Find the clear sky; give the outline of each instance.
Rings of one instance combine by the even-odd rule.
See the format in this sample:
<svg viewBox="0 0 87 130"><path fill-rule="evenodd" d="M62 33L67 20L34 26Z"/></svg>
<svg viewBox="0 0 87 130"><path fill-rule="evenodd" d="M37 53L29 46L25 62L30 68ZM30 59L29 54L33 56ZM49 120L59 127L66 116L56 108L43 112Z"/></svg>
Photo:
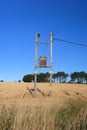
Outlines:
<svg viewBox="0 0 87 130"><path fill-rule="evenodd" d="M49 40L49 32L52 31L54 32L54 37L75 42L77 42L87 44L87 0L1 0L0 3L0 80L9 81L15 81L22 80L22 77L27 74L33 74L34 72L34 66L35 40L35 36L36 32L39 32L41 36L40 35L40 40ZM87 58L86 60L87 52L87 47L76 46L71 44L65 43L58 41L54 41L53 44L53 73L60 71L63 71L70 74L71 73L75 71L83 71L87 72ZM49 45L42 45L38 47L40 51L39 54L41 55L45 55L45 51L46 51L46 55L48 55L49 49ZM45 70L38 70L39 72L43 71L47 71Z"/></svg>

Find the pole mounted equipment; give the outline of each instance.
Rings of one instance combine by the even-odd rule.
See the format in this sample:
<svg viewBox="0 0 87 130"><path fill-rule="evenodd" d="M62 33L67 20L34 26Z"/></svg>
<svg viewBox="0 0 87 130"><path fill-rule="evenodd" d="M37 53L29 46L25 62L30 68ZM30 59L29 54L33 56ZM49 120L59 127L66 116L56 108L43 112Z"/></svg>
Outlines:
<svg viewBox="0 0 87 130"><path fill-rule="evenodd" d="M43 68L49 68L50 70L50 81L49 92L49 96L52 96L52 46L53 38L53 34L54 33L50 32L50 40L48 41L39 41L40 34L38 33L36 33L36 39L35 52L35 59L34 72L34 97L36 97L37 89L37 69L42 67ZM50 64L51 65L47 66L47 58L45 55L44 57L40 56L39 61L38 63L38 45L39 43L42 44L46 45L44 44L50 44Z"/></svg>

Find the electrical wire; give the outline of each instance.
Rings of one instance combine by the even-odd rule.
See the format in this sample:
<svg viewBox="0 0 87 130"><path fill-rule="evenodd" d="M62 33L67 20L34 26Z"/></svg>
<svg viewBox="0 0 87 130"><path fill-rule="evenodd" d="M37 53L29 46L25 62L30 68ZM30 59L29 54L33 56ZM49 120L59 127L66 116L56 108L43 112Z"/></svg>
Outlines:
<svg viewBox="0 0 87 130"><path fill-rule="evenodd" d="M56 40L63 42L69 43L75 45L87 47L87 44L79 43L68 41L56 38L53 39Z"/></svg>

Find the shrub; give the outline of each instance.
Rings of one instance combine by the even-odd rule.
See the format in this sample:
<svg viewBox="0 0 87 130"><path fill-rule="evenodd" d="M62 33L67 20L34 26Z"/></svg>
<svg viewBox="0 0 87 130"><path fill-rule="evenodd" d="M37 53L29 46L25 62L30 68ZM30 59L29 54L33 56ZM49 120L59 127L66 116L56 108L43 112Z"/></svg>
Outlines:
<svg viewBox="0 0 87 130"><path fill-rule="evenodd" d="M0 80L0 82L4 82L4 80Z"/></svg>
<svg viewBox="0 0 87 130"><path fill-rule="evenodd" d="M87 107L86 102L79 99L77 100L70 100L68 103L68 105L62 108L56 113L54 126L55 130L86 130L87 128Z"/></svg>

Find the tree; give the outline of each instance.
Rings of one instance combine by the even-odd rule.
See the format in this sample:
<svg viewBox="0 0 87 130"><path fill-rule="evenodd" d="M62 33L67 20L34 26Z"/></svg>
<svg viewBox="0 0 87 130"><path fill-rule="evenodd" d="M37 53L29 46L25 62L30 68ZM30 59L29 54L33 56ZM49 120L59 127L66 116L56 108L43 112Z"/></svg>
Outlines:
<svg viewBox="0 0 87 130"><path fill-rule="evenodd" d="M66 79L68 76L69 75L64 72L58 72L56 73L57 81L59 80L60 84L62 82L66 82Z"/></svg>
<svg viewBox="0 0 87 130"><path fill-rule="evenodd" d="M75 83L75 82L79 82L79 73L77 72L73 72L72 74L71 72L70 78L71 76L71 80Z"/></svg>
<svg viewBox="0 0 87 130"><path fill-rule="evenodd" d="M37 82L48 82L49 80L49 73L48 72L46 73L41 73L37 75Z"/></svg>
<svg viewBox="0 0 87 130"><path fill-rule="evenodd" d="M0 80L0 82L5 82L2 80Z"/></svg>
<svg viewBox="0 0 87 130"><path fill-rule="evenodd" d="M85 80L86 85L87 83L87 73L85 73L85 78L84 76Z"/></svg>
<svg viewBox="0 0 87 130"><path fill-rule="evenodd" d="M18 82L21 82L21 80L18 80Z"/></svg>
<svg viewBox="0 0 87 130"><path fill-rule="evenodd" d="M34 80L34 76L32 74L28 74L24 76L22 80L25 82L32 82Z"/></svg>
<svg viewBox="0 0 87 130"><path fill-rule="evenodd" d="M50 77L49 79L49 73L47 72L48 73L43 73L37 74L37 82L49 82ZM22 81L26 82L30 82L34 81L34 74L32 75L33 74L28 74L24 76L22 80Z"/></svg>
<svg viewBox="0 0 87 130"><path fill-rule="evenodd" d="M85 74L87 74L83 71L81 71L80 73L79 71L79 76L81 83L85 83Z"/></svg>
<svg viewBox="0 0 87 130"><path fill-rule="evenodd" d="M66 80L69 75L66 73L63 75L64 81L65 83L66 81Z"/></svg>
<svg viewBox="0 0 87 130"><path fill-rule="evenodd" d="M70 77L71 75L71 80L75 83L85 83L87 79L86 80L86 76L87 74L83 71L79 72L77 72L71 73Z"/></svg>
<svg viewBox="0 0 87 130"><path fill-rule="evenodd" d="M56 76L55 72L53 75L53 79L55 83Z"/></svg>

